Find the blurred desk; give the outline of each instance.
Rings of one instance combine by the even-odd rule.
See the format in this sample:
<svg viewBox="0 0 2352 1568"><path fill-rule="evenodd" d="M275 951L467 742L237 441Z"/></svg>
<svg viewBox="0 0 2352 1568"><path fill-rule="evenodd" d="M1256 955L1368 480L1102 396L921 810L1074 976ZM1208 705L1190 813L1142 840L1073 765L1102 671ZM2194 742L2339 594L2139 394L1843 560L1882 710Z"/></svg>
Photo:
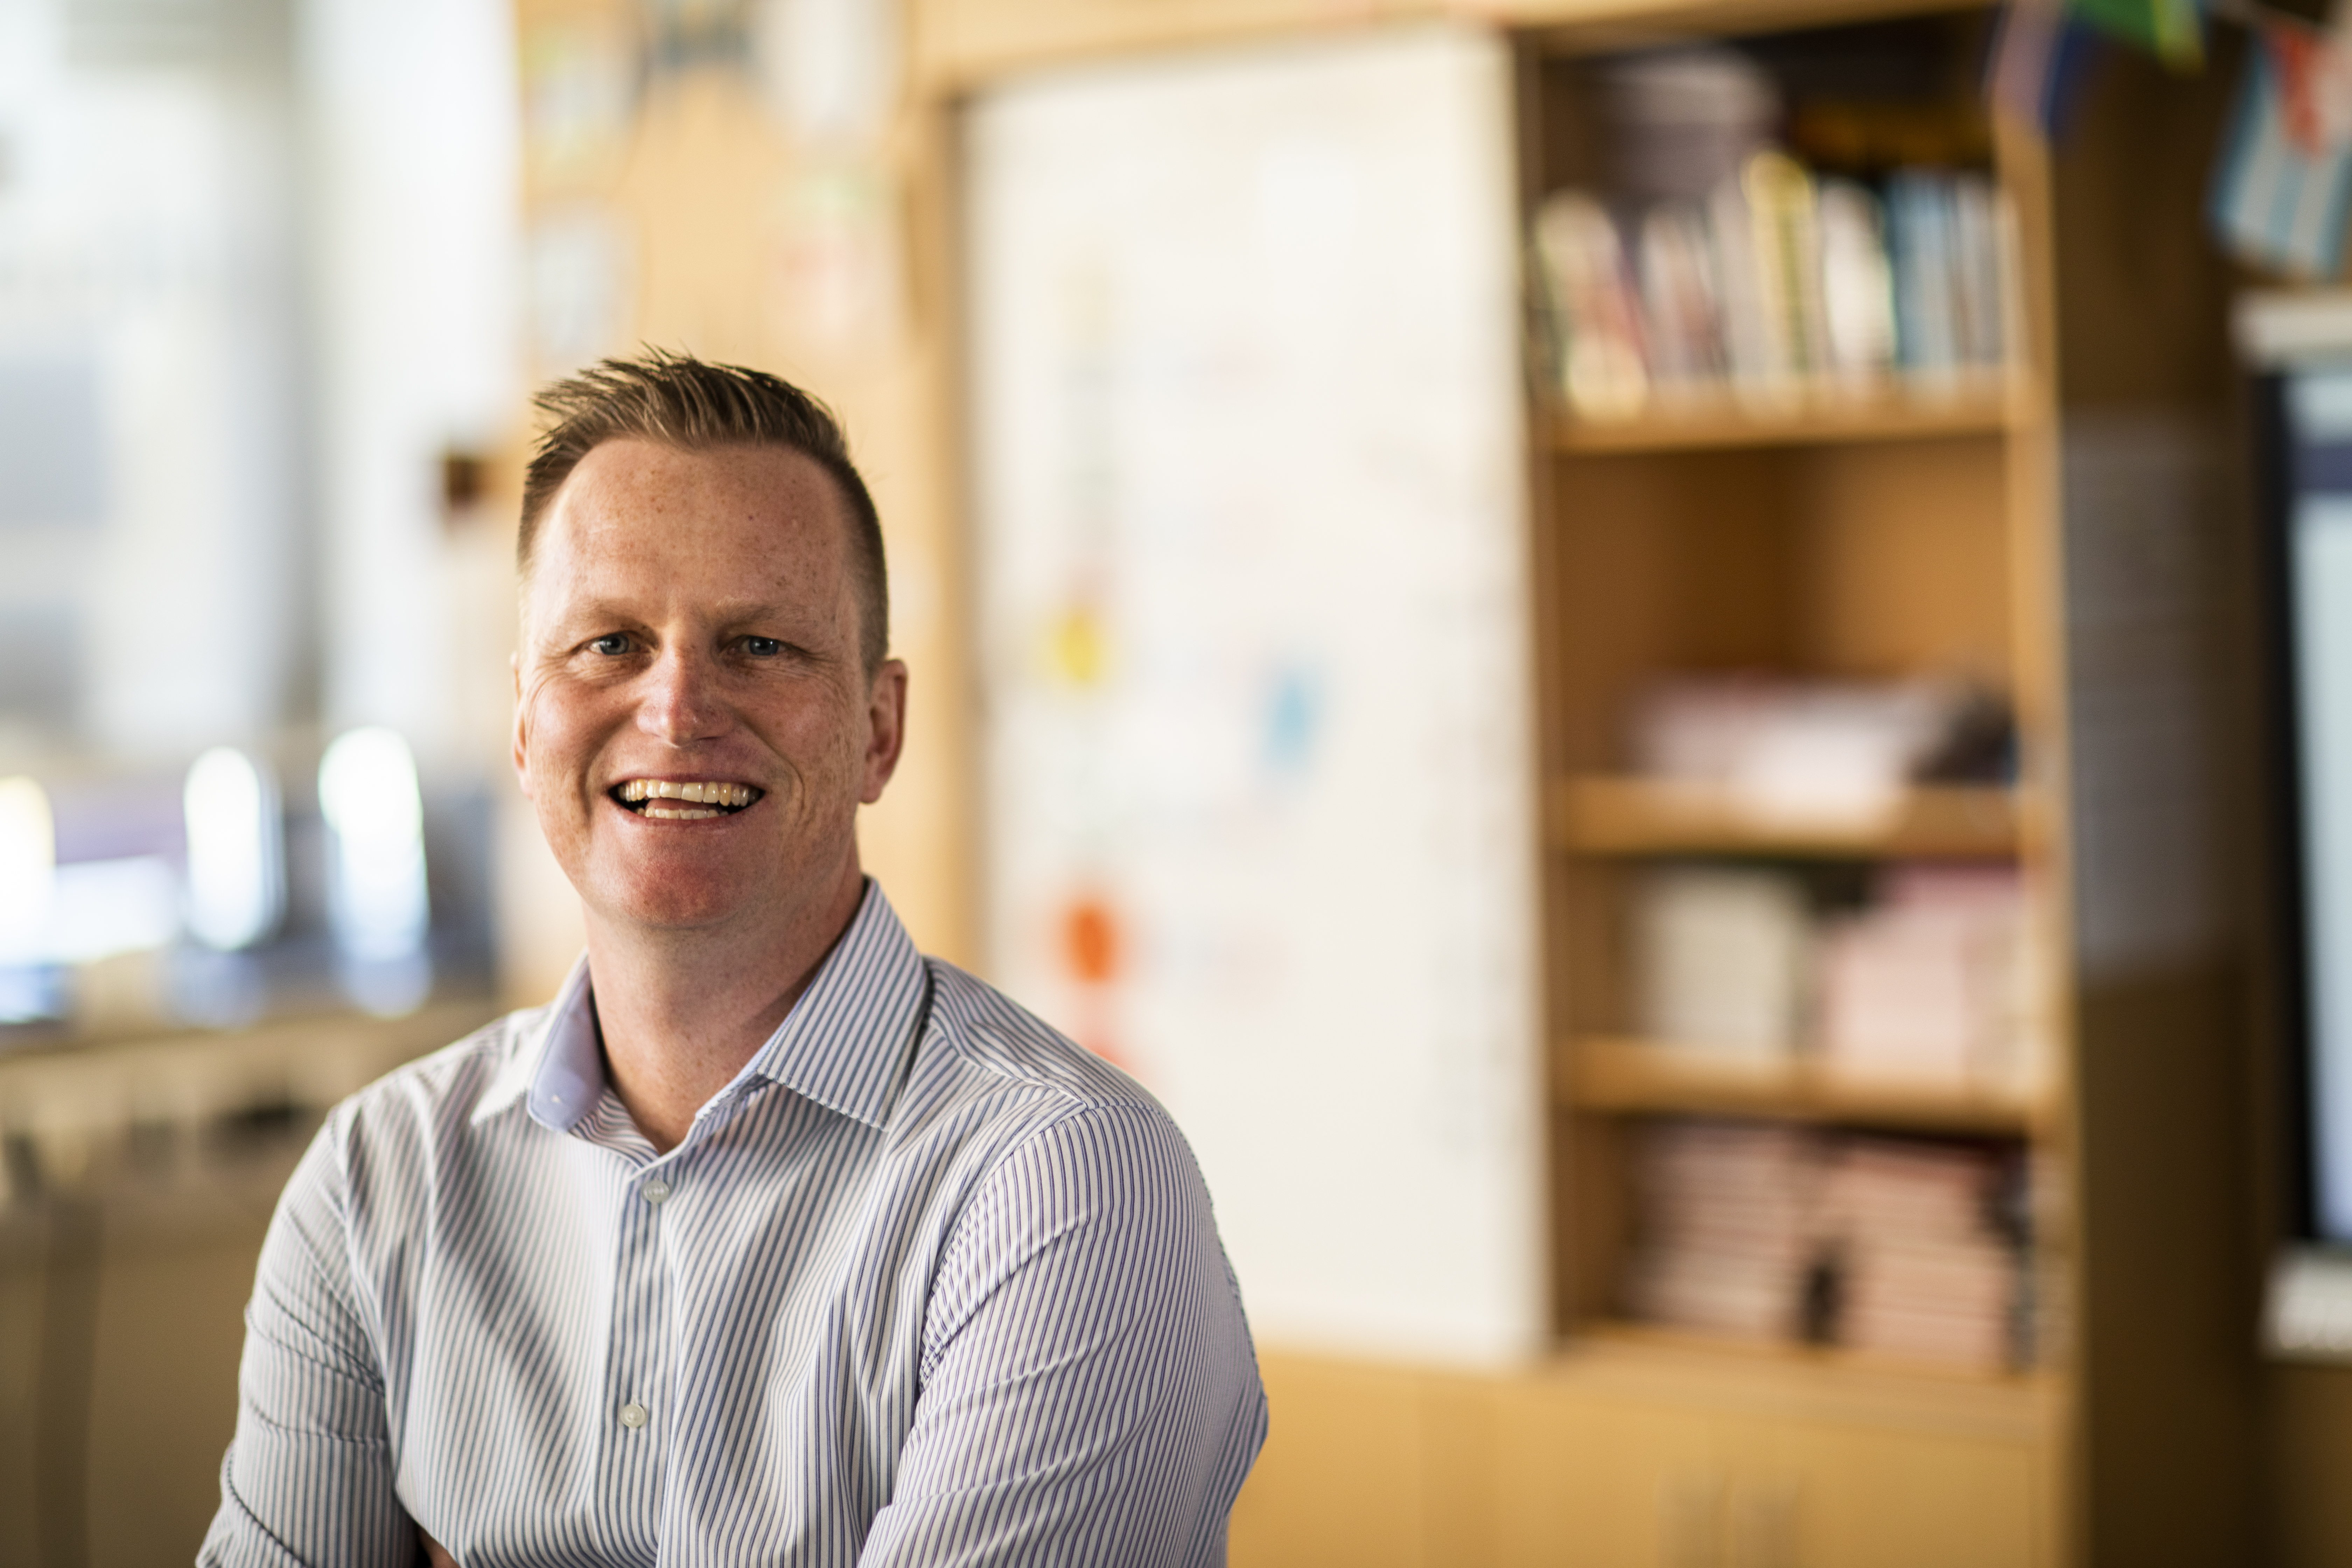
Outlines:
<svg viewBox="0 0 2352 1568"><path fill-rule="evenodd" d="M127 1568L188 1563L216 1504L218 1466L234 1426L243 1314L261 1240L281 1186L329 1107L392 1068L467 1035L499 1011L485 998L438 1004L398 1020L333 1014L279 1021L236 1032L184 1034L26 1050L0 1058L0 1568Z"/></svg>
<svg viewBox="0 0 2352 1568"><path fill-rule="evenodd" d="M488 998L441 1003L394 1020L340 1014L284 1020L235 1032L193 1032L110 1043L68 1044L0 1057L0 1134L9 1155L0 1169L0 1199L76 1187L95 1177L107 1156L128 1154L134 1164L153 1164L161 1143L206 1136L257 1121L313 1120L335 1102L399 1064L461 1037L498 1015Z"/></svg>

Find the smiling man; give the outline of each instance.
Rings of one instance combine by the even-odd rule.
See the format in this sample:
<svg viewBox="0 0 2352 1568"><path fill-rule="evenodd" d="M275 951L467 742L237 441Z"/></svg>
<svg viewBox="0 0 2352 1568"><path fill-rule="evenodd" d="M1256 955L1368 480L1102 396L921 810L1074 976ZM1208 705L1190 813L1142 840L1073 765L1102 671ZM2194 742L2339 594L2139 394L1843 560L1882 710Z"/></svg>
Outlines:
<svg viewBox="0 0 2352 1568"><path fill-rule="evenodd" d="M918 953L858 859L855 816L890 780L903 736L908 674L887 653L884 553L872 504L825 410L775 377L669 355L605 363L541 395L551 422L529 471L519 552L524 591L513 754L520 784L586 912L587 953L560 994L393 1075L336 1108L280 1200L248 1311L239 1420L203 1563L408 1568L423 1554L475 1568L530 1564L1199 1564L1223 1562L1227 1512L1265 1435L1265 1404L1239 1300L1192 1154L1162 1110L1136 1086L969 975Z"/></svg>

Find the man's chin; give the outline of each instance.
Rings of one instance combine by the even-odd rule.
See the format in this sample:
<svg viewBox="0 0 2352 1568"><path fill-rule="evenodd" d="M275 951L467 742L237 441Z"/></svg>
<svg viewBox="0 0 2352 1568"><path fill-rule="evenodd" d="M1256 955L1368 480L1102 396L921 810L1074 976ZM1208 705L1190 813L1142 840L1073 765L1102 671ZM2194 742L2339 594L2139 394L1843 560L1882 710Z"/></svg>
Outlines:
<svg viewBox="0 0 2352 1568"><path fill-rule="evenodd" d="M583 888L583 900L610 927L641 931L647 935L711 933L756 917L773 889L772 883L746 879L738 866L725 876L597 879L593 889Z"/></svg>
<svg viewBox="0 0 2352 1568"><path fill-rule="evenodd" d="M706 843L666 845L655 855L605 853L593 856L571 876L592 916L615 934L636 930L650 938L772 928L781 939L796 911L807 913L807 906L824 907L836 879L856 876L855 849L844 853L837 869L830 854L818 858L826 869L818 873L803 857L780 854L772 843L764 856L749 852L753 847L740 842L721 845L717 835Z"/></svg>
<svg viewBox="0 0 2352 1568"><path fill-rule="evenodd" d="M758 910L744 900L733 900L674 898L657 900L630 900L613 912L617 923L648 937L716 935L728 930L757 923Z"/></svg>

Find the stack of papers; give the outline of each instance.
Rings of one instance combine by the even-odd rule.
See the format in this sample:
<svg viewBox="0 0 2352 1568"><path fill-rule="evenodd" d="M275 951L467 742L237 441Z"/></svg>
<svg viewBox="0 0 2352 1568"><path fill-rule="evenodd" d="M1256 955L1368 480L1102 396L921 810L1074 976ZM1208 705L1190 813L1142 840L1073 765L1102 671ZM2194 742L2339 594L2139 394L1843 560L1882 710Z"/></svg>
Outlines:
<svg viewBox="0 0 2352 1568"><path fill-rule="evenodd" d="M1637 771L1657 780L1721 789L1759 816L1794 821L1865 825L1896 809L1905 788L1914 781L1998 778L2010 769L2013 725L2005 703L1967 682L1932 679L1895 681L1808 680L1764 676L1691 677L1659 681L1642 694L1633 710L1629 747Z"/></svg>

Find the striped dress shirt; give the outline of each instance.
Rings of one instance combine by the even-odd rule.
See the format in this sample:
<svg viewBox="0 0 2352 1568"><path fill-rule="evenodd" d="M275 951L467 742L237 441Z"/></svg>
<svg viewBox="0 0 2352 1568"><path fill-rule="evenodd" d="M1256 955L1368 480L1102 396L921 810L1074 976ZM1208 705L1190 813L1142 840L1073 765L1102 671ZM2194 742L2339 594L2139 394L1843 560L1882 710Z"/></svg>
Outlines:
<svg viewBox="0 0 2352 1568"><path fill-rule="evenodd" d="M871 882L857 914L784 1023L667 1154L646 1142L607 1085L584 963L551 1005L514 1015L374 1084L333 1110L280 1199L249 1304L238 1422L201 1563L226 1567L415 1568L420 1526L468 1568L734 1565L1207 1564L1223 1562L1227 1512L1265 1434L1265 1401L1241 1305L1192 1154L1164 1110L1140 1088L968 974L918 952Z"/></svg>

